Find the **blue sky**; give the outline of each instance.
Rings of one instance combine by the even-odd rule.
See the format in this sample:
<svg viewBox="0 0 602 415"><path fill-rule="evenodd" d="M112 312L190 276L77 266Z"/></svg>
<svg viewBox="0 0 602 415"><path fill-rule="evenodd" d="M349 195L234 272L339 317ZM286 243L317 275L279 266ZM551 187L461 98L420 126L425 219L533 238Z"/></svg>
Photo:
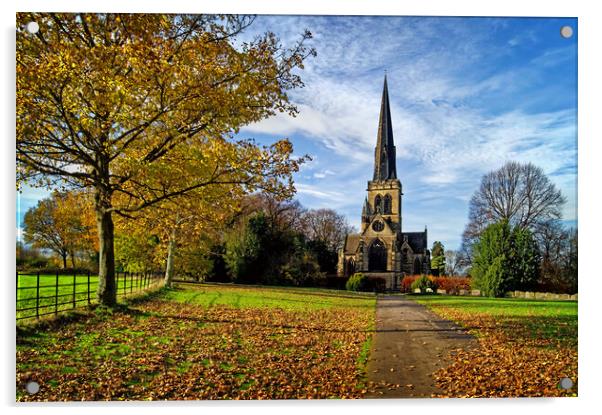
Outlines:
<svg viewBox="0 0 602 415"><path fill-rule="evenodd" d="M293 142L297 154L310 154L313 158L296 176L297 198L308 208L332 208L345 215L351 224L358 226L367 183L371 177L384 70L387 71L394 134L397 151L397 172L403 186L403 231L419 231L429 226L429 244L440 239L448 249L458 248L467 218L469 201L484 174L499 167L509 160L529 161L541 167L568 199L562 214L567 225L577 226L577 19L527 18L456 18L333 16L259 16L246 37L269 29L279 35L284 45L292 45L305 27L314 34L311 44L319 55L308 60L301 74L306 87L290 92L290 98L300 111L296 119L282 114L241 129L240 135L267 144L286 136ZM19 224L24 212L47 192L26 188L18 201L17 220ZM570 25L576 34L568 40L560 36L560 27Z"/></svg>
<svg viewBox="0 0 602 415"><path fill-rule="evenodd" d="M290 137L298 154L308 153L314 158L296 177L299 201L307 207L330 207L346 215L351 223L358 227L367 182L371 177L384 70L387 71L394 134L397 151L397 171L403 187L403 231L419 231L429 226L429 244L440 239L448 249L458 249L468 213L468 203L483 174L500 167L508 160L529 161L541 167L568 199L563 211L566 225L576 226L577 134L577 19L525 18L473 18L262 16L257 19L256 30L269 29L280 35L285 44L291 43L304 27L314 34L313 44L318 54L301 73L306 86L289 94L301 112L296 118L280 115L243 129L241 134L266 142L282 136ZM572 26L575 35L568 40L560 36L560 28L565 25Z"/></svg>

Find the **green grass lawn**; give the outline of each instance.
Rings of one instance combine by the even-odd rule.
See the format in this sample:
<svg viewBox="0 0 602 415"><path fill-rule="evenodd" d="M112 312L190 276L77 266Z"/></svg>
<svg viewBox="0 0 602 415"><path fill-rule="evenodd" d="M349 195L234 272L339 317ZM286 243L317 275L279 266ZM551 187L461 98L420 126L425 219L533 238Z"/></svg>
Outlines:
<svg viewBox="0 0 602 415"><path fill-rule="evenodd" d="M37 275L21 274L18 279L17 300L17 319L35 318L36 314L35 306L39 304L39 314L54 313L55 309L61 311L72 309L74 298L78 307L87 305L88 293L92 303L96 302L96 292L98 284L98 276L90 275L88 285L88 276L79 274L73 275L59 275L57 280L57 275L40 274L39 301L36 301L37 291ZM137 276L124 278L121 272L117 279L118 295L122 296L140 290L144 281L143 277ZM74 282L75 284L75 297L74 294ZM58 293L58 299L54 298Z"/></svg>
<svg viewBox="0 0 602 415"><path fill-rule="evenodd" d="M66 400L247 399L343 398L364 396L366 386L364 370L374 323L375 296L329 290L279 287L253 287L210 284L179 284L175 289L163 289L144 300L135 300L111 313L104 312L88 313L68 323L19 329L17 337L17 401ZM24 384L35 379L42 387L37 395L24 394Z"/></svg>
<svg viewBox="0 0 602 415"><path fill-rule="evenodd" d="M296 311L324 309L352 307L375 308L375 295L352 292L315 288L252 286L245 286L222 284L180 284L179 288L168 291L165 295L165 299L180 302L197 304L206 307L224 305L239 308L280 308L284 310Z"/></svg>

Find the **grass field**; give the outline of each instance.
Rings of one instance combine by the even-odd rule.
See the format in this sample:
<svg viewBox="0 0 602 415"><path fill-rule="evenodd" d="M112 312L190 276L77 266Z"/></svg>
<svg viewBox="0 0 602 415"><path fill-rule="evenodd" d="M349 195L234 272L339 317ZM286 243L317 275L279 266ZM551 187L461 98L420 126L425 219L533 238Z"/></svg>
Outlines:
<svg viewBox="0 0 602 415"><path fill-rule="evenodd" d="M374 321L375 297L330 290L231 286L225 285L180 285L177 289L165 290L143 301L133 302L129 307L111 314L105 312L86 315L69 323L50 328L42 327L19 331L17 338L17 400L69 400L242 399L341 398L358 398L365 393L365 380L363 371ZM36 380L42 387L37 395L25 395L23 387L30 380Z"/></svg>
<svg viewBox="0 0 602 415"><path fill-rule="evenodd" d="M458 351L453 365L439 371L436 376L438 385L445 390L447 396L577 396L577 301L541 301L518 299L494 299L479 297L419 296L413 298L443 317L460 323L479 339L480 349L473 351ZM567 391L558 388L559 380L564 377L571 378L576 385Z"/></svg>
<svg viewBox="0 0 602 415"><path fill-rule="evenodd" d="M55 313L55 309L61 311L72 309L74 298L77 306L87 305L88 293L89 291L91 302L95 302L98 279L97 275L90 275L89 280L87 275L58 275L58 282L56 275L40 274L39 301L36 301L37 291L37 276L29 274L20 274L18 278L17 295L17 319L35 318L36 312L35 308L37 303L41 314ZM118 295L124 295L141 289L146 280L138 275L124 279L123 273L119 273L117 280ZM74 293L74 283L75 285L75 296Z"/></svg>

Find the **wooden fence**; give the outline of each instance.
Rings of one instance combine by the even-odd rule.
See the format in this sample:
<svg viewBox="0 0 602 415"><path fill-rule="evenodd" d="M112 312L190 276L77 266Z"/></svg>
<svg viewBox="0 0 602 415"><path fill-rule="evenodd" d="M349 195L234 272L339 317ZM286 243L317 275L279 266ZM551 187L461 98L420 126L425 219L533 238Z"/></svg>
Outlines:
<svg viewBox="0 0 602 415"><path fill-rule="evenodd" d="M16 320L33 319L38 319L42 316L54 314L90 305L97 302L96 295L98 284L98 276L88 273L75 272L67 274L57 271L53 274L45 273L16 273ZM163 283L164 274L160 273L140 273L118 272L116 277L117 297L123 297L159 286Z"/></svg>

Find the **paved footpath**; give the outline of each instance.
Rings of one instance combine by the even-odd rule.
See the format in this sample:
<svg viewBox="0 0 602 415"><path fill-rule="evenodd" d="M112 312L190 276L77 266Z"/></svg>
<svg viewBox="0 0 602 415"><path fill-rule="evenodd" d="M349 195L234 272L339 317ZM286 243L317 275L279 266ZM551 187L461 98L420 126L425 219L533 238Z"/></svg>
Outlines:
<svg viewBox="0 0 602 415"><path fill-rule="evenodd" d="M366 398L386 398L429 397L434 393L443 392L435 387L432 374L440 368L451 364L448 354L455 349L477 347L477 340L453 322L443 319L419 304L403 296L379 296L377 300L376 321L376 332L373 338L371 351L367 366L368 379L379 384L374 393L367 394ZM389 385L400 385L395 387Z"/></svg>

